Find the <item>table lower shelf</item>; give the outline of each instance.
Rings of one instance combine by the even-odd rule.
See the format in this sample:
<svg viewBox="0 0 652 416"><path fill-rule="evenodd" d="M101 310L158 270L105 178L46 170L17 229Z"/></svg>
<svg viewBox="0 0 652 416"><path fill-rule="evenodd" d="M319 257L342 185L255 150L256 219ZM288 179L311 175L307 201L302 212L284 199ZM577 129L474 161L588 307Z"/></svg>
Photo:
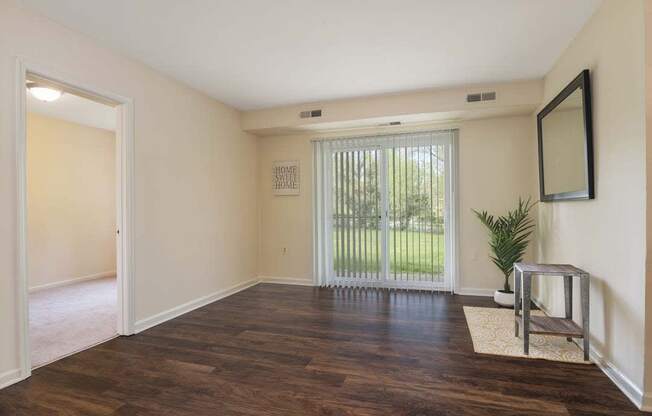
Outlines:
<svg viewBox="0 0 652 416"><path fill-rule="evenodd" d="M578 338L583 338L584 333L582 328L571 319L530 315L529 324L529 334L537 334L558 336ZM522 317L518 315L515 317L520 326L522 322Z"/></svg>

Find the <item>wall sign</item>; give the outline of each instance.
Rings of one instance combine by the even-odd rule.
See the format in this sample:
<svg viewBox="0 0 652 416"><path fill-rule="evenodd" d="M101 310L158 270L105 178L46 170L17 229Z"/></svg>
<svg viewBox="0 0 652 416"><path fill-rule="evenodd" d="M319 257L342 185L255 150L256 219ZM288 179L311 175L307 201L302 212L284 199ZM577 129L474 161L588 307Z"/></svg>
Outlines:
<svg viewBox="0 0 652 416"><path fill-rule="evenodd" d="M273 193L276 195L299 195L300 189L299 160L293 161L277 161L273 162L272 179L272 183Z"/></svg>

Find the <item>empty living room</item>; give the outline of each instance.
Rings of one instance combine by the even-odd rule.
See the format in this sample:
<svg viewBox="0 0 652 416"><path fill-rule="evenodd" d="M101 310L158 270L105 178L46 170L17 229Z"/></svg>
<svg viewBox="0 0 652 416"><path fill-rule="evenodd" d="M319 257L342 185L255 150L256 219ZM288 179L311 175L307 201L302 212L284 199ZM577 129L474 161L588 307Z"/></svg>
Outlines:
<svg viewBox="0 0 652 416"><path fill-rule="evenodd" d="M627 416L652 412L652 196L652 69L652 0L190 0L0 0L0 416L90 415L187 416L211 415L574 416Z"/></svg>

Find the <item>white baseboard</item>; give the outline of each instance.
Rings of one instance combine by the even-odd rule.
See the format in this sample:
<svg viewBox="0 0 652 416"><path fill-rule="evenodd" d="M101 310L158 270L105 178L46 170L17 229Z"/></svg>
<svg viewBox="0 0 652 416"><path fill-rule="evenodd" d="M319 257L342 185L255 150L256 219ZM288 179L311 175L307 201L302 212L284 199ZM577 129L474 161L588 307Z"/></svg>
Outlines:
<svg viewBox="0 0 652 416"><path fill-rule="evenodd" d="M16 383L21 381L25 378L21 376L21 371L18 367L17 369L13 369L0 374L0 389L2 389Z"/></svg>
<svg viewBox="0 0 652 416"><path fill-rule="evenodd" d="M457 295L472 296L480 296L493 297L494 295L495 289L475 288L457 288L454 293Z"/></svg>
<svg viewBox="0 0 652 416"><path fill-rule="evenodd" d="M36 286L29 288L29 293L37 292L41 290L64 286L84 281L102 278L116 276L116 271L115 270L111 271L107 271L93 274L70 279L55 282L42 285Z"/></svg>
<svg viewBox="0 0 652 416"><path fill-rule="evenodd" d="M643 411L652 411L652 395L649 393L643 394L641 389L612 363L605 359L601 353L591 346L589 353L591 359L610 379L625 395L636 407ZM532 302L541 310L548 315L551 314L548 308L538 299L532 299ZM583 350L583 344L575 340L573 341Z"/></svg>
<svg viewBox="0 0 652 416"><path fill-rule="evenodd" d="M643 411L652 411L649 395L646 401L645 396L640 388L624 374L612 363L608 361L598 352L592 347L590 349L590 357L596 364L629 399L638 408Z"/></svg>
<svg viewBox="0 0 652 416"><path fill-rule="evenodd" d="M645 412L652 412L652 392L645 392L643 396L641 405L638 409Z"/></svg>
<svg viewBox="0 0 652 416"><path fill-rule="evenodd" d="M169 320L191 311L229 296L246 289L259 283L259 279L252 279L247 281L196 299L177 306L144 319L140 320L135 323L135 333L138 333Z"/></svg>
<svg viewBox="0 0 652 416"><path fill-rule="evenodd" d="M281 277L263 276L259 276L259 280L263 283L286 284L292 285L311 286L315 286L314 282L310 279L301 278Z"/></svg>

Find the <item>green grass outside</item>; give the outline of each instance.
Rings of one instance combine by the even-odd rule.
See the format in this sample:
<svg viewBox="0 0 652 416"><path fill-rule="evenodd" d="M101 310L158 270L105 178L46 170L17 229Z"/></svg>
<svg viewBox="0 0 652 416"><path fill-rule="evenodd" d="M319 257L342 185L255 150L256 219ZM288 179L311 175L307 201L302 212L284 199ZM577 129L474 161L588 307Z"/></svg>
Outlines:
<svg viewBox="0 0 652 416"><path fill-rule="evenodd" d="M390 273L409 273L438 274L444 271L444 235L435 233L410 231L390 230L389 237ZM348 270L353 273L375 272L379 270L379 260L376 256L381 244L379 231L374 230L361 230L355 233L355 256L351 258L341 258L338 254L338 235L343 246L353 253L353 234L346 240L346 233L343 237L334 230L334 252L335 271L342 275L344 270Z"/></svg>

